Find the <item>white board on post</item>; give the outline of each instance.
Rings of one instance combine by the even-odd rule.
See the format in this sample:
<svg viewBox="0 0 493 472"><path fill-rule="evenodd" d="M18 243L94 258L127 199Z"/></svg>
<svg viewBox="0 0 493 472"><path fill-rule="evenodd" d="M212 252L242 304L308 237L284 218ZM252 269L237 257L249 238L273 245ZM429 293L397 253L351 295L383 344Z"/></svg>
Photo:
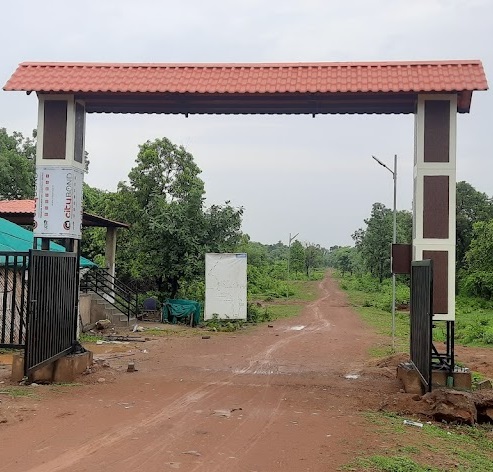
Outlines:
<svg viewBox="0 0 493 472"><path fill-rule="evenodd" d="M247 316L247 255L243 253L208 253L205 257L205 281L206 285L205 292L205 302L204 319L209 320L217 316L218 319L233 319L246 320Z"/></svg>

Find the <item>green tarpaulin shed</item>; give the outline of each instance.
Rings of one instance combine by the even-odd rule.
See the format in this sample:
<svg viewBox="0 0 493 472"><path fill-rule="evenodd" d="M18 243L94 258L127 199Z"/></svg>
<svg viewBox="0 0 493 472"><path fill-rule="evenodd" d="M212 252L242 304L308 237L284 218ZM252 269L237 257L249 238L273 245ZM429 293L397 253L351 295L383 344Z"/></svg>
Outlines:
<svg viewBox="0 0 493 472"><path fill-rule="evenodd" d="M191 321L190 325L195 326L199 323L200 319L201 307L199 302L189 300L175 299L169 299L163 304L162 311L162 321L165 322L175 323L179 321L183 322L187 318Z"/></svg>
<svg viewBox="0 0 493 472"><path fill-rule="evenodd" d="M0 218L0 252L27 252L31 249L33 249L34 237L33 232L26 229L5 219ZM80 257L80 267L84 267L88 268L97 266L95 264L86 258ZM57 243L50 242L50 251L56 251L65 252L65 248ZM5 265L5 257L0 256L0 265ZM38 245L38 249L41 249L41 243L39 240Z"/></svg>

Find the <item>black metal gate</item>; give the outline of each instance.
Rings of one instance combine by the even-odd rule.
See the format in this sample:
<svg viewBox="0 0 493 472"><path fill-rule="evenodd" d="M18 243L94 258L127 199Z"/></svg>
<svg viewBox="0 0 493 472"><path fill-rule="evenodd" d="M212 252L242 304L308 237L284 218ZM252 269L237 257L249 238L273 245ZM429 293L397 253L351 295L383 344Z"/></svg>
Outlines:
<svg viewBox="0 0 493 472"><path fill-rule="evenodd" d="M410 345L411 361L419 373L424 384L426 390L431 391L432 382L432 356L433 298L433 264L431 260L425 260L412 262L411 271L411 301L410 312L411 322Z"/></svg>
<svg viewBox="0 0 493 472"><path fill-rule="evenodd" d="M31 250L29 265L29 310L26 340L25 365L25 374L28 375L38 368L50 363L68 353L73 347L76 342L77 330L79 272L78 253Z"/></svg>
<svg viewBox="0 0 493 472"><path fill-rule="evenodd" d="M28 253L18 252L0 252L0 347L15 348L22 348L25 344L27 319L27 267Z"/></svg>

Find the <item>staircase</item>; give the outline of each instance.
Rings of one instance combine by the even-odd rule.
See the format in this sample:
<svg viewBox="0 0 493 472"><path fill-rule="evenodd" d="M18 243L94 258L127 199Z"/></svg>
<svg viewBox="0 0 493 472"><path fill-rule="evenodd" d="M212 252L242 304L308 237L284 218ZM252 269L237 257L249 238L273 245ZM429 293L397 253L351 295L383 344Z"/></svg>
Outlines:
<svg viewBox="0 0 493 472"><path fill-rule="evenodd" d="M80 288L82 293L86 293L90 295L91 299L91 320L100 319L108 319L116 326L126 326L135 321L139 310L137 293L114 277L105 270L100 268L96 268L88 271L82 276Z"/></svg>

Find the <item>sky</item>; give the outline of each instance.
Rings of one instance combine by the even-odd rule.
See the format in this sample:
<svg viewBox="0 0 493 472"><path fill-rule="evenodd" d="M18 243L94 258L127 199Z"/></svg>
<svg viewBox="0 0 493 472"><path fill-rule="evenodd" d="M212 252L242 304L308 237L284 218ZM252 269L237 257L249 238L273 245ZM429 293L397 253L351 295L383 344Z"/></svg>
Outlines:
<svg viewBox="0 0 493 472"><path fill-rule="evenodd" d="M481 59L491 85L493 77L493 0L234 0L139 0L86 0L82 3L63 0L49 0L40 9L38 0L19 0L2 6L0 85L4 85L21 61L119 62L290 62L452 60ZM86 147L91 163L85 182L98 188L114 191L119 181L125 180L136 159L139 144L164 136L187 149L202 170L208 205L230 201L232 205L244 207L243 231L262 243L288 242L289 234L299 233L299 241L330 246L352 244L351 234L363 225L375 201L392 208L393 191L392 175L370 158L373 154L392 168L394 154L398 155L397 208L411 210L414 115L384 115L250 116L97 115L87 115ZM457 157L457 181L465 180L481 191L493 195L493 93L475 91L470 113L458 116ZM0 127L30 135L37 121L37 96L0 90Z"/></svg>

